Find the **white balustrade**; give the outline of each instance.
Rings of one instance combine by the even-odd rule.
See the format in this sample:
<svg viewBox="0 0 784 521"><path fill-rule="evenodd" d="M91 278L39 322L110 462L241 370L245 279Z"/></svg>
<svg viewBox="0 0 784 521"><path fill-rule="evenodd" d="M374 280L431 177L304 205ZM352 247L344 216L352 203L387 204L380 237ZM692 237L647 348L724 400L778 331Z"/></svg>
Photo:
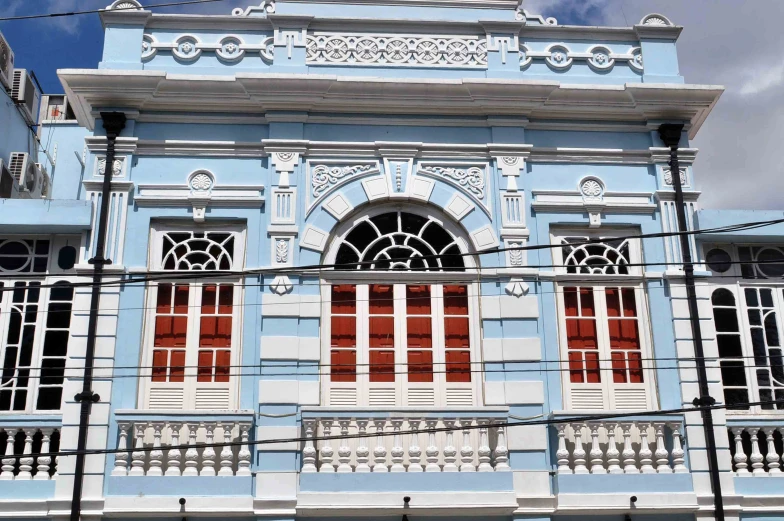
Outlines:
<svg viewBox="0 0 784 521"><path fill-rule="evenodd" d="M302 472L360 472L400 473L405 472L480 472L511 471L504 419L453 417L409 417L393 415L387 418L342 414L329 417L304 418L302 434L305 439L302 454L303 463ZM340 427L340 439L329 440L324 438L336 436L335 425ZM335 445L339 463L336 470L334 459Z"/></svg>
<svg viewBox="0 0 784 521"><path fill-rule="evenodd" d="M57 452L51 447L59 445L59 431L53 428L17 427L0 427L0 438L5 437L5 441L0 443L0 480L50 480L56 472L57 458L51 456L50 452Z"/></svg>
<svg viewBox="0 0 784 521"><path fill-rule="evenodd" d="M784 436L784 427L767 426L759 426L743 427L733 426L729 428L731 446L733 469L740 476L763 476L784 477L782 470L782 460L784 456L780 450Z"/></svg>
<svg viewBox="0 0 784 521"><path fill-rule="evenodd" d="M195 421L142 421L123 419L118 422L118 439L112 476L162 476L166 477L189 476L250 476L251 452L248 444L251 421L213 421L209 422ZM210 447L210 443L222 446Z"/></svg>
<svg viewBox="0 0 784 521"><path fill-rule="evenodd" d="M625 421L593 420L588 422L559 423L554 426L557 433L556 465L558 474L628 474L651 473L678 473L689 472L684 463L684 455L681 422L653 421ZM590 447L586 453L586 443Z"/></svg>

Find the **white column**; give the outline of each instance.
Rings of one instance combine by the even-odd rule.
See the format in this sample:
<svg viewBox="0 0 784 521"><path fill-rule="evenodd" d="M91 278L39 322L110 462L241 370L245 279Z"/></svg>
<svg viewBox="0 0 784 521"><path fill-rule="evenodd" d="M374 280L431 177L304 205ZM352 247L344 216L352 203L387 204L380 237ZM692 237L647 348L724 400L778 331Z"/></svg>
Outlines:
<svg viewBox="0 0 784 521"><path fill-rule="evenodd" d="M215 465L215 459L216 455L214 447L208 446L204 448L202 455L202 468L199 476L216 476ZM207 445L212 445L214 442L214 431L216 426L216 422L205 422L203 425L205 429L205 441Z"/></svg>
<svg viewBox="0 0 784 521"><path fill-rule="evenodd" d="M138 449L133 451L132 456L131 468L128 475L131 476L144 476L145 474L144 468L146 456L146 451L142 450L144 445L144 435L147 427L147 423L143 422L134 423L135 443L133 448Z"/></svg>
<svg viewBox="0 0 784 521"><path fill-rule="evenodd" d="M665 447L664 432L665 423L661 422L655 422L653 425L655 431L656 445L656 450L654 454L656 462L656 471L659 473L672 473L673 471L669 464L669 453Z"/></svg>
<svg viewBox="0 0 784 521"><path fill-rule="evenodd" d="M674 473L688 473L689 471L684 464L685 460L684 457L685 453L682 446L681 425L680 423L671 423L669 426L672 433L673 439L672 459L673 463L673 469Z"/></svg>
<svg viewBox="0 0 784 521"><path fill-rule="evenodd" d="M492 472L493 468L491 464L491 450L489 444L489 439L488 426L491 420L485 419L478 419L477 422L479 425L479 446L477 451L479 464L477 468L478 472Z"/></svg>
<svg viewBox="0 0 784 521"><path fill-rule="evenodd" d="M773 436L776 431L776 427L766 427L762 429L766 436L767 446L767 452L766 459L768 466L768 471L770 475L778 474L782 474L779 462L780 458L776 450Z"/></svg>
<svg viewBox="0 0 784 521"><path fill-rule="evenodd" d="M197 469L199 456L196 447L195 448L196 442L197 431L199 427L199 423L189 422L187 426L189 432L188 436L188 448L185 454L185 468L182 475L185 476L198 476L199 474Z"/></svg>
<svg viewBox="0 0 784 521"><path fill-rule="evenodd" d="M113 476L126 476L128 473L127 469L129 456L129 452L117 452L115 455L115 460L114 467L111 474ZM119 435L118 446L117 445L118 451L122 451L128 448L128 430L131 425L129 422L118 422Z"/></svg>
<svg viewBox="0 0 784 521"><path fill-rule="evenodd" d="M313 440L316 421L315 419L303 419L302 422L306 440L303 452L303 466L301 472L304 473L312 473L317 472L316 461L317 452Z"/></svg>
<svg viewBox="0 0 784 521"><path fill-rule="evenodd" d="M444 457L444 461L443 472L457 472L458 468L456 464L456 460L457 450L454 445L454 428L457 421L453 419L444 419L443 422L446 429L447 427L446 444L443 451Z"/></svg>
<svg viewBox="0 0 784 521"><path fill-rule="evenodd" d="M763 457L760 451L758 435L760 428L753 427L747 429L750 435L751 440L752 452L750 460L752 468L752 473L755 475L760 475L765 473L763 461Z"/></svg>
<svg viewBox="0 0 784 521"><path fill-rule="evenodd" d="M436 434L433 430L438 426L438 419L428 419L426 422L426 427L428 430L428 443L426 449L426 456L427 464L425 470L427 472L440 472L441 469L438 463L440 451L436 443Z"/></svg>
<svg viewBox="0 0 784 521"><path fill-rule="evenodd" d="M31 480L32 476L31 472L34 461L32 454L32 446L33 436L36 432L38 430L34 428L24 429L25 437L23 454L19 461L19 472L16 477L17 480Z"/></svg>
<svg viewBox="0 0 784 521"><path fill-rule="evenodd" d="M558 423L556 426L558 433L558 448L556 454L558 468L557 472L560 474L572 474L573 472L569 465L569 452L566 443L566 433L567 423Z"/></svg>
<svg viewBox="0 0 784 521"><path fill-rule="evenodd" d="M656 472L652 465L653 452L651 451L648 439L648 430L651 424L647 423L641 422L637 424L640 434L640 449L639 453L641 470L642 474L648 474Z"/></svg>
<svg viewBox="0 0 784 521"><path fill-rule="evenodd" d="M496 426L497 436L497 443L494 451L495 467L495 471L500 471L502 472L511 471L511 468L509 464L508 450L505 432L505 426L502 424L504 420L499 420L499 425Z"/></svg>
<svg viewBox="0 0 784 521"><path fill-rule="evenodd" d="M167 466L164 475L167 476L180 476L181 472L180 468L182 456L181 448L169 448L167 456ZM173 422L169 424L170 432L171 430L170 445L173 447L180 445L180 434L183 424L179 422Z"/></svg>
<svg viewBox="0 0 784 521"><path fill-rule="evenodd" d="M604 455L599 442L599 429L602 425L601 422L589 422L588 426L590 430L591 440L591 449L589 455L590 455L591 471L592 474L607 474L607 471L604 466Z"/></svg>
<svg viewBox="0 0 784 521"><path fill-rule="evenodd" d="M0 480L13 480L14 478L13 472L16 460L14 456L14 444L16 432L16 429L8 428L4 430L7 434L6 448L4 457L0 461L3 464L0 467Z"/></svg>
<svg viewBox="0 0 784 521"><path fill-rule="evenodd" d="M377 436L377 445L373 451L374 457L374 465L372 469L373 472L380 472L385 473L389 471L386 461L387 450L386 450L383 433L386 422L384 419L378 419L373 421L376 428Z"/></svg>
<svg viewBox="0 0 784 521"><path fill-rule="evenodd" d="M608 447L607 454L608 472L611 474L622 474L623 470L620 466L620 453L617 446L616 435L617 423L609 422L606 426L608 438Z"/></svg>
<svg viewBox="0 0 784 521"><path fill-rule="evenodd" d="M371 472L371 468L368 463L369 462L370 450L368 445L368 441L366 436L367 432L367 426L370 420L364 419L360 419L356 420L359 436L358 446L356 452L356 457L357 463L355 471L361 473L367 473Z"/></svg>
<svg viewBox="0 0 784 521"><path fill-rule="evenodd" d="M474 464L474 451L471 445L470 435L471 431L469 428L473 425L473 420L469 419L462 419L460 422L463 429L463 444L460 450L461 458L460 472L476 472L476 467Z"/></svg>
<svg viewBox="0 0 784 521"><path fill-rule="evenodd" d="M251 464L251 453L249 445L249 431L251 427L251 424L246 422L239 423L241 444L240 449L238 452L238 466L236 474L238 476L252 476L250 468Z"/></svg>
<svg viewBox="0 0 784 521"><path fill-rule="evenodd" d="M337 473L351 473L353 470L349 463L351 459L351 451L347 437L348 436L350 420L348 419L341 419L339 422L341 435L342 437L339 443L338 455L339 465L337 469Z"/></svg>
<svg viewBox="0 0 784 521"><path fill-rule="evenodd" d="M405 468L403 464L405 452L402 444L401 427L403 423L403 419L392 419L391 423L393 427L393 446L391 452L392 465L389 472L405 472Z"/></svg>
<svg viewBox="0 0 784 521"><path fill-rule="evenodd" d="M149 452L149 469L147 473L148 476L162 476L163 474L162 468L163 462L163 452L161 449L161 444L162 430L166 423L158 422L152 422L153 434L153 450Z"/></svg>
<svg viewBox="0 0 784 521"><path fill-rule="evenodd" d="M586 466L586 453L583 446L582 433L583 425L579 423L574 423L572 427L574 431L574 449L573 453L574 463L574 474L588 474L589 472Z"/></svg>
<svg viewBox="0 0 784 521"><path fill-rule="evenodd" d="M228 445L224 445L221 450L220 455L220 469L217 474L220 476L234 476L233 467L233 463L234 455L232 446ZM223 432L223 444L232 443L232 436L231 434L234 427L234 422L225 422L221 424Z"/></svg>
<svg viewBox="0 0 784 521"><path fill-rule="evenodd" d="M331 446L331 439L325 439L323 442L320 452L321 466L320 464L319 472L331 473L335 471L333 464L333 460L334 452ZM329 419L322 419L322 427L324 435L327 438L331 437L331 431L333 420Z"/></svg>
<svg viewBox="0 0 784 521"><path fill-rule="evenodd" d="M49 480L50 464L52 460L51 456L47 455L43 455L49 453L51 436L53 429L49 428L41 429L42 435L42 442L40 452L41 456L37 457L37 472L33 479L36 480Z"/></svg>
<svg viewBox="0 0 784 521"><path fill-rule="evenodd" d="M422 451L419 445L419 428L421 421L420 419L410 419L408 423L412 432L411 439L408 451L409 459L409 463L408 472L423 472L423 468L421 462L421 457Z"/></svg>
<svg viewBox="0 0 784 521"><path fill-rule="evenodd" d="M637 474L639 471L636 465L636 455L631 443L631 429L634 424L625 422L620 424L622 430L624 441L624 447L622 453L624 473L631 474Z"/></svg>

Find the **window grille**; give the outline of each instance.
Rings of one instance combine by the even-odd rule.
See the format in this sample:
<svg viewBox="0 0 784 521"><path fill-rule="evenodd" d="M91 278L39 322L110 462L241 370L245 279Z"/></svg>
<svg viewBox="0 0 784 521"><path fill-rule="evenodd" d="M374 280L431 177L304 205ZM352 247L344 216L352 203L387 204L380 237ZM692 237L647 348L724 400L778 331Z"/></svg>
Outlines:
<svg viewBox="0 0 784 521"><path fill-rule="evenodd" d="M0 273L46 273L47 269L50 244L49 239L0 239Z"/></svg>
<svg viewBox="0 0 784 521"><path fill-rule="evenodd" d="M586 236L571 236L560 238L562 257L562 263L565 267L567 273L594 274L628 275L631 271L628 265L631 261L630 248L630 240L610 237L599 238ZM600 241L586 244L590 240Z"/></svg>

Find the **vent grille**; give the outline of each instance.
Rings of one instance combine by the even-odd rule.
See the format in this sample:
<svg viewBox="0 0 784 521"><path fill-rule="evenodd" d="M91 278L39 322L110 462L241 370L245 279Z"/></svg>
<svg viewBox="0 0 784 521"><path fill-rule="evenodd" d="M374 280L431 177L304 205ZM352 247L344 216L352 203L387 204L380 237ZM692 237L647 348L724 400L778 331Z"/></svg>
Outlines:
<svg viewBox="0 0 784 521"><path fill-rule="evenodd" d="M15 70L13 75L12 86L12 99L18 102L21 101L20 96L21 89L25 74L25 70Z"/></svg>
<svg viewBox="0 0 784 521"><path fill-rule="evenodd" d="M357 406L357 394L356 389L348 388L331 388L329 396L329 404L333 406Z"/></svg>
<svg viewBox="0 0 784 521"><path fill-rule="evenodd" d="M230 403L230 389L196 389L195 396L195 409L200 410L222 410L229 409Z"/></svg>
<svg viewBox="0 0 784 521"><path fill-rule="evenodd" d="M580 410L603 410L605 407L602 389L571 389L571 407Z"/></svg>
<svg viewBox="0 0 784 521"><path fill-rule="evenodd" d="M646 389L617 389L614 391L615 407L613 408L620 410L646 410L648 407Z"/></svg>
<svg viewBox="0 0 784 521"><path fill-rule="evenodd" d="M151 388L149 391L149 401L148 408L154 410L183 409L184 403L184 390L181 388Z"/></svg>
<svg viewBox="0 0 784 521"><path fill-rule="evenodd" d="M435 406L435 394L434 389L420 388L407 389L407 406Z"/></svg>
<svg viewBox="0 0 784 521"><path fill-rule="evenodd" d="M0 73L7 77L10 71L11 61L10 57L11 53L11 49L5 40L0 36Z"/></svg>
<svg viewBox="0 0 784 521"><path fill-rule="evenodd" d="M369 390L369 406L395 406L396 404L395 388L377 388Z"/></svg>
<svg viewBox="0 0 784 521"><path fill-rule="evenodd" d="M25 153L12 153L10 157L9 170L11 174L18 184L23 184L23 175L27 161L28 155Z"/></svg>
<svg viewBox="0 0 784 521"><path fill-rule="evenodd" d="M459 388L455 389L447 389L446 394L446 406L474 406L473 397L473 393L472 389L462 389Z"/></svg>

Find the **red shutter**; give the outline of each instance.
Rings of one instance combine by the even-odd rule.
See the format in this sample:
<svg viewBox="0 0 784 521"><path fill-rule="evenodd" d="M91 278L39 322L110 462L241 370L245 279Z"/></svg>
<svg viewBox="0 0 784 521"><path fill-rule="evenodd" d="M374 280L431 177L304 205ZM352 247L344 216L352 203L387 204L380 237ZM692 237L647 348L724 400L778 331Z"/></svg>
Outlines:
<svg viewBox="0 0 784 521"><path fill-rule="evenodd" d="M444 315L446 378L446 382L471 382L470 340L468 301L468 291L466 286L443 286L444 300Z"/></svg>
<svg viewBox="0 0 784 521"><path fill-rule="evenodd" d="M356 285L333 285L331 297L331 382L356 382L356 377L356 296Z"/></svg>

